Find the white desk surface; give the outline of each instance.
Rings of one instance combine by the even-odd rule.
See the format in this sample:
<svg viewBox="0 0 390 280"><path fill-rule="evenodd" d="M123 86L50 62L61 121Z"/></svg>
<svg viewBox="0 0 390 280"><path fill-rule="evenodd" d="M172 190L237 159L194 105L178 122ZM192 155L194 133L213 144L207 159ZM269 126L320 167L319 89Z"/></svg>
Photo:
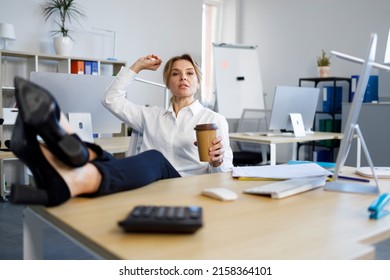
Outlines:
<svg viewBox="0 0 390 280"><path fill-rule="evenodd" d="M129 136L126 136L122 137L117 137L103 138L99 138L95 139L95 143L99 145L105 150L111 153L122 153L127 152L129 148L130 138ZM15 158L15 155L10 151L0 151L0 159Z"/></svg>
<svg viewBox="0 0 390 280"><path fill-rule="evenodd" d="M229 137L231 140L267 144L284 144L289 143L306 142L310 141L329 140L338 140L342 139L343 135L342 133L326 132L314 132L303 137L285 136L267 136L255 133L229 133Z"/></svg>
<svg viewBox="0 0 390 280"><path fill-rule="evenodd" d="M291 159L296 160L297 158L297 151L296 147L297 143L302 142L316 141L323 140L339 140L343 138L343 133L325 132L313 132L303 137L285 136L270 136L262 135L259 133L229 133L229 137L231 141L249 142L251 143L266 144L270 146L270 165L276 165L276 155L277 151L276 146L278 144L294 144L293 152L291 158ZM357 147L360 149L360 146Z"/></svg>

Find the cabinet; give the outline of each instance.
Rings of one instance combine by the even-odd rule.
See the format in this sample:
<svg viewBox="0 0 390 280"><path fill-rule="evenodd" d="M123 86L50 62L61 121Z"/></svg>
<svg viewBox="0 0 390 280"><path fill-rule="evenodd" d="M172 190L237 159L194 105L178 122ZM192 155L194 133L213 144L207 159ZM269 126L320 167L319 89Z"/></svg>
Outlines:
<svg viewBox="0 0 390 280"><path fill-rule="evenodd" d="M312 86L320 88L320 98L318 104L315 118L313 128L316 131L341 132L341 113L342 109L341 104L344 102L348 102L349 95L351 88L351 78L341 77L334 77L320 78L314 77L316 78L299 78L299 86ZM334 162L336 153L335 152L339 146L339 141L333 141L326 140L309 143L302 143L298 145L298 151L303 146L309 146L311 149L311 160Z"/></svg>
<svg viewBox="0 0 390 280"><path fill-rule="evenodd" d="M16 103L15 101L13 80L16 75L28 79L30 76L30 72L37 71L42 71L64 73L71 73L71 67L73 63L77 61L82 62L94 62L97 66L97 75L114 75L118 73L122 66L126 65L125 61L99 60L91 58L73 57L40 54L5 50L0 50L0 55L1 61L0 66L0 103L2 107L0 111L0 118L4 120L4 124L0 126L0 148L5 149L5 141L10 139L12 134L12 122L14 121L11 113L11 119L4 119L4 112L6 112L6 117L9 118L10 108L15 107ZM8 187L12 182L23 183L26 179L25 173L17 169L26 168L17 160L13 157L12 153L8 152L0 151L0 175L1 195L4 199L9 192Z"/></svg>
<svg viewBox="0 0 390 280"><path fill-rule="evenodd" d="M390 166L390 151L389 147L390 139L390 131L385 122L390 119L390 102L380 102L378 103L363 103L359 115L358 124L362 134L374 166ZM353 166L356 162L357 154L356 141L352 141L352 145L350 149L346 160L345 165ZM344 129L351 107L351 103L342 103L342 127ZM368 166L367 158L364 153L362 153L361 162L361 166Z"/></svg>

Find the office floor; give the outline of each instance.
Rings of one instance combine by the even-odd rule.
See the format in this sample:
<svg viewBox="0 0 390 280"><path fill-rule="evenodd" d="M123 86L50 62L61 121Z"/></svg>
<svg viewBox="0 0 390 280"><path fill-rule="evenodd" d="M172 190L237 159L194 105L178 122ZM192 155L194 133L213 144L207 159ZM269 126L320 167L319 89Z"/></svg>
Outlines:
<svg viewBox="0 0 390 280"><path fill-rule="evenodd" d="M22 249L23 239L22 214L23 206L15 205L5 202L0 197L0 260L23 260L23 253ZM54 229L47 227L44 231L44 249L43 253L44 259L51 260L92 260L96 258L86 251L65 237L60 234Z"/></svg>
<svg viewBox="0 0 390 280"><path fill-rule="evenodd" d="M5 202L0 197L0 260L23 260L22 243L23 238L22 215L23 206L15 205ZM43 253L44 259L51 260L92 260L96 258L89 253L60 234L55 230L48 227L44 232L45 237L44 244L44 251ZM376 259L381 260L390 260L390 238L376 245L377 251Z"/></svg>

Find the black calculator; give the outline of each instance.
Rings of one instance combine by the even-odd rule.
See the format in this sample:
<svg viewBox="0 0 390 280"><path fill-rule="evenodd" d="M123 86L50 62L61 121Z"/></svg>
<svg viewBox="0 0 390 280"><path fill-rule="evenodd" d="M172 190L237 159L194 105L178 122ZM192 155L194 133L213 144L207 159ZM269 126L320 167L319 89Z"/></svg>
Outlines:
<svg viewBox="0 0 390 280"><path fill-rule="evenodd" d="M202 208L198 206L155 206L141 205L133 208L133 209L126 218L118 223L126 232L145 232L168 233L193 233L203 226Z"/></svg>

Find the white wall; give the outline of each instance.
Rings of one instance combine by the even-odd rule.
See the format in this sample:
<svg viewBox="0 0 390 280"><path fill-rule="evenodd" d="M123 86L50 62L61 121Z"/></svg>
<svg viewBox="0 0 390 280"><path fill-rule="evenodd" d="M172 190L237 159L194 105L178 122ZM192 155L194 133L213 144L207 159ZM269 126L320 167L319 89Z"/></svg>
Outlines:
<svg viewBox="0 0 390 280"><path fill-rule="evenodd" d="M230 22L224 26L222 42L258 46L259 56L263 85L263 90L267 93L266 100L269 107L271 104L274 91L276 85L298 85L300 77L317 77L316 59L323 49L328 52L334 50L361 57L366 55L370 35L373 31L378 34L377 61L383 63L386 40L390 26L390 0L375 0L371 1L361 0L247 0L228 0L227 13L235 15L229 18L223 17ZM332 56L331 75L345 77L360 73L360 66ZM278 161L283 162L289 159L291 147L278 147ZM231 9L236 6L237 11L233 13ZM374 69L373 74L378 73ZM230 26L234 25L236 29Z"/></svg>
<svg viewBox="0 0 390 280"><path fill-rule="evenodd" d="M258 45L264 90L271 98L276 84L297 85L300 77L317 76L316 59L322 49L342 51L357 56L364 56L370 32L378 33L377 61L383 61L385 44L390 24L390 1L386 0L327 0L326 2L318 0L223 0L226 11L223 16L224 21L221 42L254 45ZM170 56L186 52L192 53L199 62L201 57L202 0L113 0L109 1L79 0L78 3L83 6L88 17L83 23L83 27L75 26L80 32L75 35L76 44L72 55L101 58L109 57L112 53L109 34L95 30L92 27L117 30L117 58L121 60L132 61L142 55L153 52L161 56L166 61ZM45 23L39 6L45 0L0 0L0 22L9 22L15 24L17 40L10 43L10 49L54 54L49 31L53 29L53 23ZM331 76L349 76L359 72L359 66L332 57ZM145 73L140 77L162 82L161 69L155 73L151 72Z"/></svg>
<svg viewBox="0 0 390 280"><path fill-rule="evenodd" d="M241 29L240 44L259 45L259 58L261 65L264 91L272 97L275 86L279 84L288 85L298 85L299 77L317 77L316 60L322 49L326 51L336 50L360 57L365 57L370 34L374 32L378 34L377 61L383 63L386 40L390 26L390 0L329 0L325 1L317 0L276 0L272 1L266 0L239 0L241 4ZM331 76L349 76L360 73L360 66L332 57Z"/></svg>
<svg viewBox="0 0 390 280"><path fill-rule="evenodd" d="M119 60L132 62L139 57L151 53L159 55L165 61L174 55L178 55L187 52L194 56L197 61L201 62L202 0L113 0L107 1L85 0L80 0L76 2L82 6L87 16L82 22L82 26L76 24L72 25L78 32L74 34L75 43L71 56L105 59L112 56L112 34L92 29L98 28L117 31L117 46L116 55ZM45 22L41 12L41 5L45 0L0 0L0 22L7 22L15 25L17 39L9 43L9 49L13 50L49 54L54 54L50 30L54 29L54 22ZM148 71L141 73L140 78L162 83L162 68L155 72ZM156 96L162 97L163 90L140 85L141 90L157 92ZM153 103L153 94L151 100L142 102Z"/></svg>
<svg viewBox="0 0 390 280"><path fill-rule="evenodd" d="M323 48L327 51L334 50L361 57L365 55L370 33L375 31L378 35L377 62L383 61L385 44L390 24L390 0L326 0L224 0L225 11L223 18L225 22L221 42L254 45L258 45L264 92L268 94L267 100L269 104L276 84L297 85L299 77L312 77L317 75L316 59ZM76 46L72 55L105 58L111 55L108 37L93 31L92 27L117 30L117 58L121 60L132 61L142 55L156 53L166 60L171 56L185 52L191 53L200 62L201 51L202 7L202 0L113 0L109 1L79 0L88 17L76 38ZM39 5L45 0L0 0L0 22L9 22L15 24L17 40L9 45L14 50L50 53L54 53L49 32L52 28L50 24L44 22ZM349 76L360 72L359 66L336 58L332 58L331 76ZM162 83L161 70L153 72L142 73L140 77ZM145 102L153 104L155 96L162 96L158 93ZM89 40L98 40L100 44L91 44ZM150 93L150 87L145 87L144 91Z"/></svg>

